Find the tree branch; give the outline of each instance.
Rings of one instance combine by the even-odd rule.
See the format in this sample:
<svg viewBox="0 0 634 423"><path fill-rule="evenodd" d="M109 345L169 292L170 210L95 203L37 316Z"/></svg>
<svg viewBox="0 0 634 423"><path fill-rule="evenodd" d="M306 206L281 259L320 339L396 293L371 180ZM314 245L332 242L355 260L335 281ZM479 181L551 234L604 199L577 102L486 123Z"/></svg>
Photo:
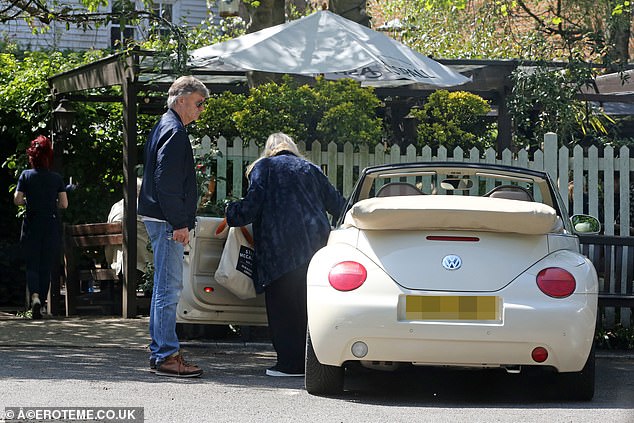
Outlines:
<svg viewBox="0 0 634 423"><path fill-rule="evenodd" d="M50 19L44 11L48 11L45 7L42 11L42 5L32 0L12 0L10 3L5 0L0 0L0 5L7 4L7 6L2 9L0 16L0 22L5 22L16 19L23 13L36 18L42 22L48 24L50 23ZM17 9L15 14L7 15L3 15L13 9ZM33 7L31 3L35 3L38 7Z"/></svg>

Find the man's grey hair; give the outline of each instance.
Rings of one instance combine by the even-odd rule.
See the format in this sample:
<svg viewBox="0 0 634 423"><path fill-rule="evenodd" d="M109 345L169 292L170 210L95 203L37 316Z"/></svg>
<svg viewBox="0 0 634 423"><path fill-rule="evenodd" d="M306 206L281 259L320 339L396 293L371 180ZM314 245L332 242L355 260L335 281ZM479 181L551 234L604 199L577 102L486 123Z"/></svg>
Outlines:
<svg viewBox="0 0 634 423"><path fill-rule="evenodd" d="M209 96L209 91L203 83L198 79L192 76L182 76L175 80L168 91L167 108L172 109L177 99L182 96L191 94L196 92L202 95L206 98Z"/></svg>

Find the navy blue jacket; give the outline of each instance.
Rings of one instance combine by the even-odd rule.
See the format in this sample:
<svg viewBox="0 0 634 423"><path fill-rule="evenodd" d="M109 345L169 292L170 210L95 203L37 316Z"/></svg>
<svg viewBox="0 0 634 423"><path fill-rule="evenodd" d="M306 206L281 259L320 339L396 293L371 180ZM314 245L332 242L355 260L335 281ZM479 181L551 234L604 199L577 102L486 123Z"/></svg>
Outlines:
<svg viewBox="0 0 634 423"><path fill-rule="evenodd" d="M138 214L166 221L175 229L187 227L191 230L195 225L195 216L198 194L195 175L195 166L192 149L186 129L177 113L170 109L161 118L151 131L145 146L145 159L143 179L138 202Z"/></svg>
<svg viewBox="0 0 634 423"><path fill-rule="evenodd" d="M326 244L331 228L326 212L338 218L345 204L344 199L319 168L307 160L297 157L290 153L283 152L277 156L260 159L249 174L249 188L243 200L228 204L226 215L229 226L242 226L252 223L253 228L256 269L255 283L257 292L263 292L264 288L278 278L310 261L315 252Z"/></svg>

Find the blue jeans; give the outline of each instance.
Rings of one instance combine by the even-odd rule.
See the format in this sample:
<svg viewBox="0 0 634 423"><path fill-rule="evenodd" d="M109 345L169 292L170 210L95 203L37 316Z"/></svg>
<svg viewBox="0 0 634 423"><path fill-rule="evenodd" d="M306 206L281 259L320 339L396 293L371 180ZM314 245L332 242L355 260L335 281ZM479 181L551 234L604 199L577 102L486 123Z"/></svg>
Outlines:
<svg viewBox="0 0 634 423"><path fill-rule="evenodd" d="M151 339L150 349L151 353L150 358L155 359L158 365L171 355L179 351L179 342L176 333L176 310L182 288L184 246L172 239L173 228L168 222L144 221L153 248L154 260L154 272L152 300L150 309L149 332Z"/></svg>

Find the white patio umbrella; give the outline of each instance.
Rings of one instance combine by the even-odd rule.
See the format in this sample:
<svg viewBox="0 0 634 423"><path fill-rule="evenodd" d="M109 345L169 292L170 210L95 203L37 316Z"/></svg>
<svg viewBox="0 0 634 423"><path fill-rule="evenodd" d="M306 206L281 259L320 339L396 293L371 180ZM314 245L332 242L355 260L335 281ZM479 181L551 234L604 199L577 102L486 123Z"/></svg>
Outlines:
<svg viewBox="0 0 634 423"><path fill-rule="evenodd" d="M190 65L196 68L204 68L221 71L257 71L315 76L321 74L330 79L347 77L375 85L400 85L404 83L420 83L438 87L447 87L465 84L470 79L390 38L383 34L327 11L320 11L303 18L268 28L227 41L194 50L191 54Z"/></svg>

